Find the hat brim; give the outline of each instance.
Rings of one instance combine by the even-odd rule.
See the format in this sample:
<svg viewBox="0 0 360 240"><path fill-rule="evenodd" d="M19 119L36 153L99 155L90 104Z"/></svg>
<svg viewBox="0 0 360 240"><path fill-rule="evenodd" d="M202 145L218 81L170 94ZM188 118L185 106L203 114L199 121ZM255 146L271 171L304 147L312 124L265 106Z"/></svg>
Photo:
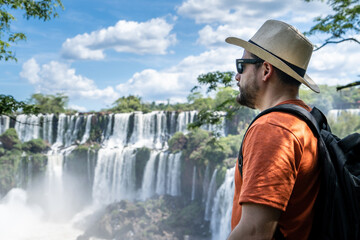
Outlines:
<svg viewBox="0 0 360 240"><path fill-rule="evenodd" d="M287 74L305 85L315 92L320 94L320 90L318 86L306 73L304 77L302 77L281 60L272 54L268 52L260 47L247 41L234 37L228 37L225 41L230 44L236 45L241 47L262 59L270 63L277 68L281 70Z"/></svg>

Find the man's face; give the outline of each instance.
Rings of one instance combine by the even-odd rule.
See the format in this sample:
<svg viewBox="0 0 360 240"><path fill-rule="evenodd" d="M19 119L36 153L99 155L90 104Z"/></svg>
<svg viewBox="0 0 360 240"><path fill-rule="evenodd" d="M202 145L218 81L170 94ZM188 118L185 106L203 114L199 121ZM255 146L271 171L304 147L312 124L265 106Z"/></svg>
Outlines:
<svg viewBox="0 0 360 240"><path fill-rule="evenodd" d="M237 85L239 86L239 90L240 92L237 96L236 101L241 105L246 106L250 108L255 108L257 96L259 91L259 85L257 81L257 74L258 70L254 64L245 64L243 65L244 69L242 74L237 73L236 77L234 78L238 81ZM246 51L245 50L242 58L245 59L252 59L251 55Z"/></svg>

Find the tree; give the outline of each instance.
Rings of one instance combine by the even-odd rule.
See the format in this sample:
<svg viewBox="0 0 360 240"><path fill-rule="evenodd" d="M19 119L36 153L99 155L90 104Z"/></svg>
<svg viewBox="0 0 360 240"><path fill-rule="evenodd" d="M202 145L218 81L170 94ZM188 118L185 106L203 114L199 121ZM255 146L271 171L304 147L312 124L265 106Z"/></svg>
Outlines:
<svg viewBox="0 0 360 240"><path fill-rule="evenodd" d="M0 115L10 115L19 110L23 110L21 111L26 114L32 113L36 114L39 113L39 108L34 105L28 104L22 101L18 101L13 98L13 97L9 95L5 95L1 94L0 97Z"/></svg>
<svg viewBox="0 0 360 240"><path fill-rule="evenodd" d="M30 103L33 103L36 108L37 106L39 114L40 113L62 113L66 111L65 107L67 106L68 101L68 97L62 94L50 95L44 95L40 93L36 93L38 94L33 94L30 99Z"/></svg>
<svg viewBox="0 0 360 240"><path fill-rule="evenodd" d="M127 112L138 111L142 111L142 109L141 98L136 96L130 95L128 97L124 97L124 96L119 98L113 103L114 107L110 109L111 111L123 113Z"/></svg>
<svg viewBox="0 0 360 240"><path fill-rule="evenodd" d="M214 72L210 72L206 74L202 74L197 77L199 85L195 86L191 91L197 90L203 85L207 86L206 93L218 91L216 95L214 107L210 109L200 109L196 121L195 121L187 126L191 129L194 129L202 126L208 124L221 124L223 118L228 119L228 120L232 119L237 115L242 115L242 118L246 118L249 116L253 117L253 111L245 108L236 103L237 91L232 88L234 72L221 72L218 71Z"/></svg>
<svg viewBox="0 0 360 240"><path fill-rule="evenodd" d="M56 11L58 7L64 9L62 2L59 0L43 0L39 1L27 0L0 0L0 60L13 60L18 61L14 53L10 49L12 43L15 43L21 40L26 40L26 35L21 32L13 32L11 29L11 22L17 19L10 13L17 10L24 11L24 17L28 20L32 18L47 21L58 16ZM25 113L37 113L37 108L33 105L29 105L22 101L18 101L9 95L0 95L0 115L5 114L9 115L21 109Z"/></svg>
<svg viewBox="0 0 360 240"><path fill-rule="evenodd" d="M360 41L355 37L360 31L360 9L359 0L328 0L327 3L332 9L334 13L328 15L324 17L320 16L314 19L317 24L304 34L311 35L318 33L325 33L330 35L321 46L317 47L314 51L318 50L328 44L335 44L347 41L352 41L360 44ZM304 0L307 2L313 1L315 0Z"/></svg>
<svg viewBox="0 0 360 240"><path fill-rule="evenodd" d="M13 32L11 29L11 22L17 19L9 12L15 10L20 10L24 11L24 17L28 20L32 18L47 21L53 18L58 16L56 11L58 7L64 9L62 2L59 0L43 0L39 1L19 0L0 0L0 60L4 59L5 61L10 60L17 60L14 53L9 49L12 43L15 43L21 40L26 40L26 35L21 32Z"/></svg>

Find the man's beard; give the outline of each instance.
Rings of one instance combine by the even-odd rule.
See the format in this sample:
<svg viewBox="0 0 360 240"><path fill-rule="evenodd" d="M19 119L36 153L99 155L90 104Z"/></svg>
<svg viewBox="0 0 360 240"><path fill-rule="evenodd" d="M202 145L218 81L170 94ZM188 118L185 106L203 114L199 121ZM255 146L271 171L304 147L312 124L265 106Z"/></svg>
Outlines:
<svg viewBox="0 0 360 240"><path fill-rule="evenodd" d="M249 85L241 87L239 83L239 85L240 93L237 95L236 100L240 105L246 106L250 108L255 109L255 102L259 88L260 87L256 84L255 79L251 79L251 85Z"/></svg>

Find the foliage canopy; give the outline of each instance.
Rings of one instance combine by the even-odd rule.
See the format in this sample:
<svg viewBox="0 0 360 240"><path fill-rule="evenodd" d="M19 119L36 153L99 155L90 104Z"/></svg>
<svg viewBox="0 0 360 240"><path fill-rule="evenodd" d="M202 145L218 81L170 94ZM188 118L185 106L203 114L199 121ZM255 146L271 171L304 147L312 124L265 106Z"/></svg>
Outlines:
<svg viewBox="0 0 360 240"><path fill-rule="evenodd" d="M307 32L304 34L311 35L317 33L325 33L330 35L321 46L316 49L317 50L323 47L328 44L333 43L340 43L346 41L352 41L360 44L360 42L355 36L360 33L360 7L359 0L327 0L327 4L333 9L333 13L326 16L320 16L315 19L316 24ZM315 0L304 0L307 2L313 1Z"/></svg>
<svg viewBox="0 0 360 240"><path fill-rule="evenodd" d="M44 0L38 1L30 0L0 0L0 60L17 60L13 51L9 50L12 43L15 43L21 40L26 40L26 35L21 32L12 32L11 27L12 21L17 20L12 13L16 10L20 10L24 12L23 16L28 20L32 18L47 21L53 18L58 16L57 8L64 8L62 2L59 0Z"/></svg>
<svg viewBox="0 0 360 240"><path fill-rule="evenodd" d="M65 107L67 106L68 101L68 97L62 94L50 95L44 95L40 93L36 93L38 94L33 94L30 99L30 102L34 104L38 109L39 114L40 113L62 113L66 111Z"/></svg>

